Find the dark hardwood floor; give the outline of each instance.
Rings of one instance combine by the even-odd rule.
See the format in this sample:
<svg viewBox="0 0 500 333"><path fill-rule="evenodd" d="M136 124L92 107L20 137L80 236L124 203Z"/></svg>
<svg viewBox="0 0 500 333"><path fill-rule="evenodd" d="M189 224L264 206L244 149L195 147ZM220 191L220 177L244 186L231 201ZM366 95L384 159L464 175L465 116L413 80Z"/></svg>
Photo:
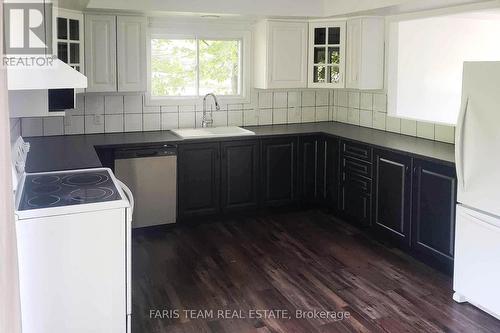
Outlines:
<svg viewBox="0 0 500 333"><path fill-rule="evenodd" d="M186 332L464 332L500 332L500 321L467 304L457 304L452 299L452 283L450 278L420 263L400 252L370 240L358 230L319 211L307 211L248 218L225 219L218 222L194 226L178 226L170 230L151 230L135 232L133 240L133 333ZM296 319L296 310L314 310L324 315L328 310L329 318ZM252 310L274 310L259 320ZM219 310L242 311L225 313L224 318L218 318ZM204 313L194 312L187 316L184 310L208 310Z"/></svg>

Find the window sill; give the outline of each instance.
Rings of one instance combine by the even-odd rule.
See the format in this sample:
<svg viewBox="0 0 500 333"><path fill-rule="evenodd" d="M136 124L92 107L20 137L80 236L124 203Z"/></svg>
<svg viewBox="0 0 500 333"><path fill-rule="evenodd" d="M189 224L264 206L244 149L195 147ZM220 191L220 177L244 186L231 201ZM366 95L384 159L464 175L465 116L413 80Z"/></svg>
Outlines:
<svg viewBox="0 0 500 333"><path fill-rule="evenodd" d="M194 105L202 105L204 97L152 97L146 93L145 100L145 106L171 106ZM250 96L217 96L216 94L219 104L223 105L240 104L246 104L251 102ZM207 100L212 103L211 99Z"/></svg>

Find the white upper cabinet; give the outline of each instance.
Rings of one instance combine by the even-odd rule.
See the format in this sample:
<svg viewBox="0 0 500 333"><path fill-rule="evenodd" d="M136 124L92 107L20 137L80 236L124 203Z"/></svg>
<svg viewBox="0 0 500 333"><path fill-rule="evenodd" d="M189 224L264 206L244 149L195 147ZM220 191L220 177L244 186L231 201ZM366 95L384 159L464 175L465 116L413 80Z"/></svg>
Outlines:
<svg viewBox="0 0 500 333"><path fill-rule="evenodd" d="M134 16L120 16L85 14L85 55L86 73L88 80L87 92L146 91L146 18Z"/></svg>
<svg viewBox="0 0 500 333"><path fill-rule="evenodd" d="M146 91L146 29L147 21L146 17L128 16L117 16L117 44L118 91Z"/></svg>
<svg viewBox="0 0 500 333"><path fill-rule="evenodd" d="M308 87L313 88L345 88L345 67L346 55L345 51L346 39L346 20L335 20L333 21L314 21L309 23L309 34Z"/></svg>
<svg viewBox="0 0 500 333"><path fill-rule="evenodd" d="M58 8L55 10L56 14L54 18L55 22L52 26L55 26L54 33L54 49L55 53L59 59L78 71L84 74L84 24L83 13L59 8Z"/></svg>
<svg viewBox="0 0 500 333"><path fill-rule="evenodd" d="M361 89L383 89L384 81L384 54L385 22L383 18L375 17L361 18L351 19L347 21L347 44L346 79L346 88Z"/></svg>
<svg viewBox="0 0 500 333"><path fill-rule="evenodd" d="M116 80L117 76L116 67L116 16L108 15L95 15L87 14L85 17L85 53L86 75L88 79L88 83L87 92L108 92L117 91L117 84Z"/></svg>
<svg viewBox="0 0 500 333"><path fill-rule="evenodd" d="M305 88L307 85L307 22L296 21L265 20L256 24L255 28L254 49L254 83L255 87L261 89L284 88Z"/></svg>

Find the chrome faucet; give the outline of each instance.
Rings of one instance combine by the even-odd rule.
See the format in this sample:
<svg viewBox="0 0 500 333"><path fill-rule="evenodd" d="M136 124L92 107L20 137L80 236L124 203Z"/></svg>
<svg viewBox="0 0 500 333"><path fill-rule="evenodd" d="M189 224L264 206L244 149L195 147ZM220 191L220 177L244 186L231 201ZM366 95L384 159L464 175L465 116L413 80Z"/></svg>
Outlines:
<svg viewBox="0 0 500 333"><path fill-rule="evenodd" d="M210 109L210 112L208 118L207 116L206 103L207 97L212 96L214 100L215 104L216 111L220 111L220 108L216 95L212 93L209 93L204 96L203 101L203 109L202 124L202 128L211 127L213 123L213 118L212 109Z"/></svg>

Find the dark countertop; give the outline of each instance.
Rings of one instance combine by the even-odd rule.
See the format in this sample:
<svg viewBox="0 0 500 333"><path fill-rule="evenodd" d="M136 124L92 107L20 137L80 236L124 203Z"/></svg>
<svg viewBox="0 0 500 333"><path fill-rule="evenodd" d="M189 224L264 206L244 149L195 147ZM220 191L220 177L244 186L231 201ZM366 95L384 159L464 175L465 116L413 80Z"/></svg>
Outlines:
<svg viewBox="0 0 500 333"><path fill-rule="evenodd" d="M95 149L97 147L107 148L136 146L199 141L216 141L236 139L233 137L183 140L170 131L155 131L151 132L141 132L98 134L40 137L25 138L31 145L25 170L30 173L76 169L94 168L102 166ZM357 126L334 122L322 122L320 123L259 126L244 127L255 132L257 137L267 137L287 135L316 134L325 134L373 145L373 146L401 152L410 155L443 162L447 164L454 164L454 145ZM237 137L237 139L252 138L255 136Z"/></svg>

